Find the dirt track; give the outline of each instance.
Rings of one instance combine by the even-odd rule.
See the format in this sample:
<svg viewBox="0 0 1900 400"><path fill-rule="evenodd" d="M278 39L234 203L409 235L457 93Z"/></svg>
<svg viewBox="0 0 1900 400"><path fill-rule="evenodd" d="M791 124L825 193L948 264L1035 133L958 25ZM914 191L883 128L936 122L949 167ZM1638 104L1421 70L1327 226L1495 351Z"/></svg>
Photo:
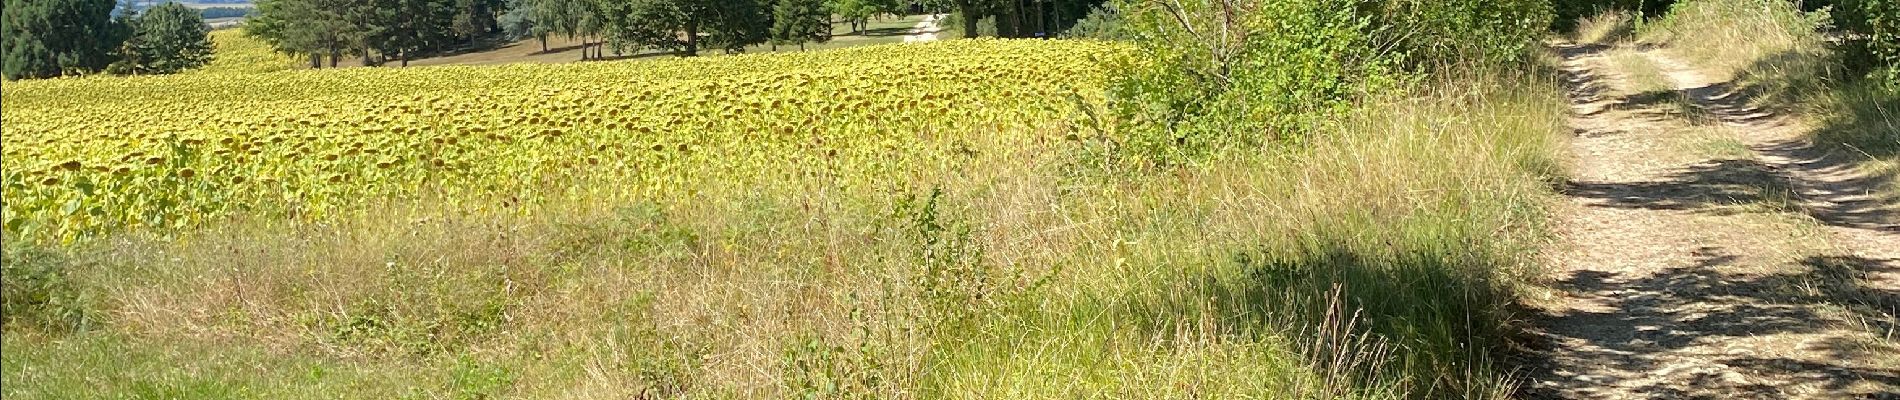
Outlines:
<svg viewBox="0 0 1900 400"><path fill-rule="evenodd" d="M1876 180L1858 175L1844 156L1828 157L1804 140L1808 129L1800 119L1752 107L1728 85L1660 50L1560 45L1572 86L1574 174L1558 226L1562 239L1550 253L1555 298L1545 302L1537 324L1546 343L1524 379L1527 397L1575 399L1900 399L1900 338L1893 335L1900 295L1900 223L1892 205L1870 195ZM1611 52L1634 52L1654 66L1669 88L1643 88L1627 65L1611 62Z"/></svg>

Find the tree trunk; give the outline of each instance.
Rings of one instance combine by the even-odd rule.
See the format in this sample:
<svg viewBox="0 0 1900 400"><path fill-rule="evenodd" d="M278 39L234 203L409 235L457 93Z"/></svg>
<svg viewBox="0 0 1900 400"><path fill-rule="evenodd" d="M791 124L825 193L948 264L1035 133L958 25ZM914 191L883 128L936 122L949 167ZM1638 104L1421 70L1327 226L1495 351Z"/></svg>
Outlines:
<svg viewBox="0 0 1900 400"><path fill-rule="evenodd" d="M401 60L401 66L406 68L409 64L410 58L410 54L406 49L398 51L398 56Z"/></svg>
<svg viewBox="0 0 1900 400"><path fill-rule="evenodd" d="M699 21L696 19L690 19L686 22L685 31L687 37L685 49L685 56L696 56L698 49L698 35Z"/></svg>
<svg viewBox="0 0 1900 400"><path fill-rule="evenodd" d="M537 38L540 44L542 53L547 53L549 50L548 43L546 35L537 35Z"/></svg>
<svg viewBox="0 0 1900 400"><path fill-rule="evenodd" d="M1013 14L1014 7L1006 3L1001 5L994 15L995 35L1000 38L1008 38L1013 37L1015 30Z"/></svg>
<svg viewBox="0 0 1900 400"><path fill-rule="evenodd" d="M334 46L330 46L330 52L329 63L331 68L336 68L341 57L341 49Z"/></svg>
<svg viewBox="0 0 1900 400"><path fill-rule="evenodd" d="M975 5L972 0L961 0L956 3L962 18L963 34L964 38L974 38L978 37L978 23L982 16L976 9Z"/></svg>
<svg viewBox="0 0 1900 400"><path fill-rule="evenodd" d="M1032 27L1033 32L1035 32L1035 36L1039 38L1044 38L1049 36L1046 22L1045 8L1042 1L1036 1L1034 5L1034 14L1035 18Z"/></svg>
<svg viewBox="0 0 1900 400"><path fill-rule="evenodd" d="M322 59L320 53L311 52L310 55L310 68L315 69L320 69L322 66Z"/></svg>
<svg viewBox="0 0 1900 400"><path fill-rule="evenodd" d="M1009 0L1012 7L1010 18L1012 27L1012 38L1020 38L1027 37L1025 30L1024 15L1024 10L1021 0Z"/></svg>

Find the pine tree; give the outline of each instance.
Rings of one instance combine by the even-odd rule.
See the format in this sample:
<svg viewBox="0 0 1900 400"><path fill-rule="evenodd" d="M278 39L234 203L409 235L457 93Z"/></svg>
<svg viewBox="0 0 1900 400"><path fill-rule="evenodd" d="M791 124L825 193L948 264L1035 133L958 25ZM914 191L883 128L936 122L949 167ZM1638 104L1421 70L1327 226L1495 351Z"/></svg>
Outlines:
<svg viewBox="0 0 1900 400"><path fill-rule="evenodd" d="M126 28L112 22L112 14L115 4L113 0L4 0L4 13L0 13L0 74L9 79L50 77L73 73L89 73L102 69L112 62L111 54L127 36Z"/></svg>

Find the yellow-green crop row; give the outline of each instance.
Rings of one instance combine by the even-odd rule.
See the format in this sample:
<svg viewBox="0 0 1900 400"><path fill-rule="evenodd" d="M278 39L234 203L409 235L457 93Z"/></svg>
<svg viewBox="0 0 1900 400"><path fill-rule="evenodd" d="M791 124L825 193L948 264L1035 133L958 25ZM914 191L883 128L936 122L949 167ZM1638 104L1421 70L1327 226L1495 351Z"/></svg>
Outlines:
<svg viewBox="0 0 1900 400"><path fill-rule="evenodd" d="M393 69L357 69L255 73L245 68L156 77L64 79L6 83L0 117L4 139L5 230L12 239L66 242L118 231L182 229L240 214L307 220L364 210L375 199L429 198L489 209L562 196L691 196L696 182L765 179L792 174L830 174L867 188L901 183L905 169L963 156L971 140L1037 142L1059 133L1041 128L1071 115L1076 101L1099 101L1105 79L1100 60L1127 54L1127 47L1099 42L978 40L879 46L810 53L728 56L663 61Z"/></svg>
<svg viewBox="0 0 1900 400"><path fill-rule="evenodd" d="M210 32L209 36L214 48L214 57L208 64L189 73L265 73L295 69L300 65L295 57L279 53L264 41L245 35L241 29L225 29Z"/></svg>

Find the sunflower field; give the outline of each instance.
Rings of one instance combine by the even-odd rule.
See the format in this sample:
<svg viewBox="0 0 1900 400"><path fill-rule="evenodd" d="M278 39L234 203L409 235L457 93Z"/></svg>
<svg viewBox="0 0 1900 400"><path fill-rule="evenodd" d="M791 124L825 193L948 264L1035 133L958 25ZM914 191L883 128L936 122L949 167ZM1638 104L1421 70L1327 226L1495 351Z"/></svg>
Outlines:
<svg viewBox="0 0 1900 400"><path fill-rule="evenodd" d="M11 239L60 244L126 230L164 232L185 229L239 214L304 221L363 211L372 199L437 199L483 209L504 208L562 195L654 197L690 196L694 181L740 182L792 175L830 174L868 190L896 182L906 167L941 162L988 132L1013 135L1004 141L1043 141L1036 128L1071 116L1078 101L1099 101L1106 78L1099 61L1129 51L1110 43L981 40L871 47L838 51L639 62L252 73L266 69L238 67L159 77L65 79L6 83L3 90L5 231Z"/></svg>

